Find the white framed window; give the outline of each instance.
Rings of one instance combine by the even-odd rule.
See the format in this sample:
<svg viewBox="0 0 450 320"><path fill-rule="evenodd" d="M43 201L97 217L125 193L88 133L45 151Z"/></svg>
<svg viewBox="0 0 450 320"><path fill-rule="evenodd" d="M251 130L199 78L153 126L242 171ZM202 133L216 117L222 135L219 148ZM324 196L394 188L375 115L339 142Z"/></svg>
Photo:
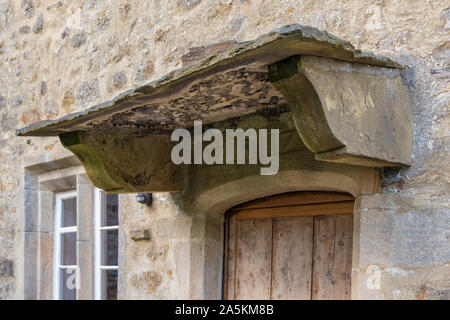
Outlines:
<svg viewBox="0 0 450 320"><path fill-rule="evenodd" d="M117 300L118 261L118 233L119 229L118 206L118 194L107 194L101 189L95 188L94 222L95 242L95 260L94 283L94 296L96 300Z"/></svg>
<svg viewBox="0 0 450 320"><path fill-rule="evenodd" d="M77 191L70 191L56 194L55 220L54 235L53 277L53 298L56 300L76 300L76 287L78 269L77 268Z"/></svg>

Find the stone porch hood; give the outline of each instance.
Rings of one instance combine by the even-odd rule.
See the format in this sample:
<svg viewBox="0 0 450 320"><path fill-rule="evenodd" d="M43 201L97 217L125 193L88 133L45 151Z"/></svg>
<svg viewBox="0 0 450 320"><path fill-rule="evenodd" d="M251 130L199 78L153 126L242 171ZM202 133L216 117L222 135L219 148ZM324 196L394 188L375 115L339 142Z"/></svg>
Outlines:
<svg viewBox="0 0 450 320"><path fill-rule="evenodd" d="M410 165L412 148L412 104L411 95L401 76L401 66L387 58L360 52L347 42L311 27L291 25L273 31L252 41L237 44L219 53L213 54L199 62L172 72L158 80L125 92L113 99L80 112L67 115L57 120L40 121L17 131L18 136L59 136L62 143L78 157L95 185L110 192L140 192L177 191L181 189L180 167L171 163L170 156L173 144L170 140L171 131L177 128L192 128L194 120L202 120L205 125L288 104L300 137L308 149L314 153L317 160L375 167Z"/></svg>

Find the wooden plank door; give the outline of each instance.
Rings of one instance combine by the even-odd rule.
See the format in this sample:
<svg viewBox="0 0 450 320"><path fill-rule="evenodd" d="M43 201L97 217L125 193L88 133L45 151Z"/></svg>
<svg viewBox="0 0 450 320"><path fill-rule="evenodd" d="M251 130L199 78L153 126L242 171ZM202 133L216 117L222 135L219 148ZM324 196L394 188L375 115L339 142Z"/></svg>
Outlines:
<svg viewBox="0 0 450 320"><path fill-rule="evenodd" d="M238 239L237 243L239 244L236 249L236 276L235 299L270 299L270 294L272 243L272 226L270 220L245 220L238 224L237 235Z"/></svg>
<svg viewBox="0 0 450 320"><path fill-rule="evenodd" d="M224 296L227 299L350 299L350 282L352 239L352 221L353 197L344 194L325 192L302 192L287 194L251 202L233 209L228 215L226 237L226 254Z"/></svg>
<svg viewBox="0 0 450 320"><path fill-rule="evenodd" d="M296 217L294 218L287 218L275 219L273 222L273 251L271 291L270 299L283 299L287 300L292 299L310 299L311 295L311 271L313 240L313 217Z"/></svg>
<svg viewBox="0 0 450 320"><path fill-rule="evenodd" d="M314 245L313 268L313 276L312 299L317 300L326 300L349 299L350 295L352 250L352 215L337 215L335 216L319 216L314 218Z"/></svg>

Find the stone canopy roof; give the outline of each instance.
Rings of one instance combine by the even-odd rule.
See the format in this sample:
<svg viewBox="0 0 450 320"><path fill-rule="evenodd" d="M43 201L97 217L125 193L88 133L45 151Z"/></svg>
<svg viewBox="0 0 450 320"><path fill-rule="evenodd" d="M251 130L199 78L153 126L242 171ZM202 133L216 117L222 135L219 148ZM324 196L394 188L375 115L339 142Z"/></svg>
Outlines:
<svg viewBox="0 0 450 320"><path fill-rule="evenodd" d="M177 128L190 128L195 120L201 120L206 124L258 111L265 108L272 108L285 104L286 100L270 81L269 77L268 66L296 55L322 57L349 62L382 67L401 68L401 66L387 58L356 50L350 43L315 28L295 24L276 29L251 41L237 44L219 53L213 54L199 62L173 71L160 79L122 93L113 99L79 112L70 114L56 120L44 120L25 127L17 131L18 136L55 136L65 133L77 131L116 132L132 132L152 134L165 133Z"/></svg>

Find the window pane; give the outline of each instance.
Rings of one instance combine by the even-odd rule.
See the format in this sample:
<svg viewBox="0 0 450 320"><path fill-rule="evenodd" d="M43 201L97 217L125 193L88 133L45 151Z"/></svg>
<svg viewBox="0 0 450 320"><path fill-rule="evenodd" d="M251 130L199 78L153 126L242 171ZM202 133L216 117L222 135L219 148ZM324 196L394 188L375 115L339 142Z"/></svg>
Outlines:
<svg viewBox="0 0 450 320"><path fill-rule="evenodd" d="M104 289L103 290L103 295L102 299L109 300L117 300L117 282L118 274L117 270L102 270L102 285Z"/></svg>
<svg viewBox="0 0 450 320"><path fill-rule="evenodd" d="M74 198L70 198L62 200L61 227L65 227L76 226L77 220L76 211L76 197L72 197Z"/></svg>
<svg viewBox="0 0 450 320"><path fill-rule="evenodd" d="M106 195L106 205L105 216L103 220L103 225L101 226L115 226L119 224L118 219L118 195L116 194L110 194Z"/></svg>
<svg viewBox="0 0 450 320"><path fill-rule="evenodd" d="M76 232L69 232L71 233L67 233L61 234L61 248L62 252L61 255L62 259L61 264L64 265L76 265L76 236L77 236Z"/></svg>
<svg viewBox="0 0 450 320"><path fill-rule="evenodd" d="M102 246L102 265L111 266L118 266L118 230L102 230L101 232L103 248Z"/></svg>
<svg viewBox="0 0 450 320"><path fill-rule="evenodd" d="M76 298L76 269L60 269L60 273L61 299L64 300L75 300Z"/></svg>

